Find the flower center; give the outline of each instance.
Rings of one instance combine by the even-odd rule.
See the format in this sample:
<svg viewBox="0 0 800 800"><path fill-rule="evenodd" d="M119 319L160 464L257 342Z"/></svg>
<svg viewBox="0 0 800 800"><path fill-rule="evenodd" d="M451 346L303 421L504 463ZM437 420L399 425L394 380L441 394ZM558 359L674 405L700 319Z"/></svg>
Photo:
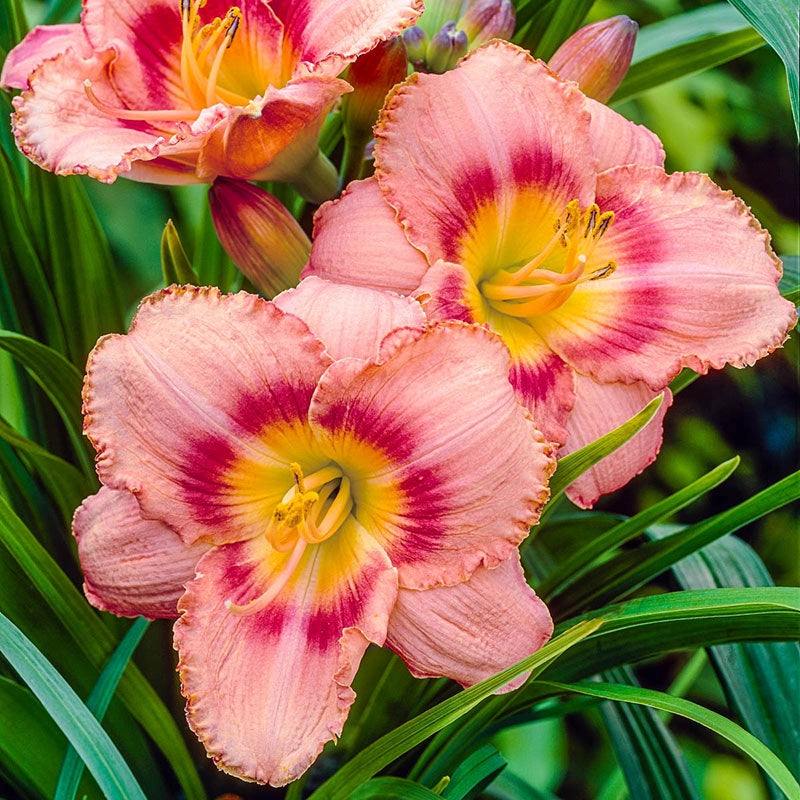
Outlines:
<svg viewBox="0 0 800 800"><path fill-rule="evenodd" d="M226 606L232 614L248 615L262 610L278 595L294 573L308 545L320 543L332 537L342 526L350 515L354 505L349 480L338 466L331 464L305 477L300 464L292 463L290 467L294 480L294 486L286 492L282 500L274 509L265 533L266 538L274 550L290 555L268 588L263 594L243 605L238 605L226 600Z"/></svg>
<svg viewBox="0 0 800 800"><path fill-rule="evenodd" d="M493 309L507 315L520 318L526 318L547 313L562 305L580 283L606 277L615 271L616 263L612 260L598 267L590 262L597 244L610 226L614 217L614 211L601 212L597 204L591 204L582 214L577 200L572 200L567 206L563 215L555 220L553 237L533 259L515 270L501 269L478 285L482 295ZM561 272L541 266L559 247L566 251Z"/></svg>
<svg viewBox="0 0 800 800"><path fill-rule="evenodd" d="M195 120L203 109L218 103L230 105L247 105L248 98L219 85L220 72L224 58L242 22L243 16L239 8L233 5L222 19L218 17L208 24L201 25L199 11L206 4L206 0L180 0L182 35L180 58L180 81L191 107L185 108L143 110L114 108L101 101L95 94L90 80L84 80L85 93L94 106L106 114L120 119L174 122L183 121L190 122Z"/></svg>

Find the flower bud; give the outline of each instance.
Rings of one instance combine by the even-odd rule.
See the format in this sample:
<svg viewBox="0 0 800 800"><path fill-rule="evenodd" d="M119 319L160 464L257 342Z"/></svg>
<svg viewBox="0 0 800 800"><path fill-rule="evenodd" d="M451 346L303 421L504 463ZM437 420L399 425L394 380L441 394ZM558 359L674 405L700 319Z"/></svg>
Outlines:
<svg viewBox="0 0 800 800"><path fill-rule="evenodd" d="M414 25L404 31L402 37L407 53L408 60L415 66L423 64L429 42L428 36L420 26Z"/></svg>
<svg viewBox="0 0 800 800"><path fill-rule="evenodd" d="M639 25L626 16L620 15L588 25L580 29L564 42L547 64L564 79L575 81L586 95L602 102L608 101L622 81L630 66Z"/></svg>
<svg viewBox="0 0 800 800"><path fill-rule="evenodd" d="M308 260L311 244L308 237L286 208L273 196L262 189L248 182L226 179L216 179L209 192L210 208L215 229L222 245L238 268L259 291L270 298L298 283L300 272Z"/></svg>
<svg viewBox="0 0 800 800"><path fill-rule="evenodd" d="M469 44L467 34L462 30L456 28L455 22L449 20L432 39L427 49L426 58L427 66L430 72L441 74L455 67L458 60L467 53Z"/></svg>
<svg viewBox="0 0 800 800"><path fill-rule="evenodd" d="M456 24L457 28L465 32L469 41L469 49L473 50L493 38L509 39L513 35L516 18L514 8L510 0L475 0L466 6L464 12Z"/></svg>
<svg viewBox="0 0 800 800"><path fill-rule="evenodd" d="M387 93L393 86L406 78L408 66L408 59L404 45L398 36L387 41L379 43L375 48L359 57L349 66L345 78L353 88L353 92L345 95L342 100L342 112L346 136L369 140L372 136L372 127L377 120L378 114L383 105Z"/></svg>

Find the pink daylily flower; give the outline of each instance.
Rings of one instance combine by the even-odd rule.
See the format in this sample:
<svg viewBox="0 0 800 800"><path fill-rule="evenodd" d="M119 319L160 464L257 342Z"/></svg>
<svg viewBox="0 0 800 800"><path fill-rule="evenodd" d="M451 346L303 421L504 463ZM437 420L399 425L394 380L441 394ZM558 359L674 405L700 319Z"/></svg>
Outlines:
<svg viewBox="0 0 800 800"><path fill-rule="evenodd" d="M60 174L86 173L108 183L118 176L159 183L211 182L217 177L295 182L313 194L313 179L321 180L333 169L316 146L320 127L333 103L351 87L336 77L349 62L412 23L422 10L421 0L344 0L335 4L314 0L244 0L236 7L220 0L84 0L81 24L37 27L9 54L0 77L0 86L24 90L14 101L13 125L18 147L37 165Z"/></svg>
<svg viewBox="0 0 800 800"><path fill-rule="evenodd" d="M703 374L710 368L749 365L781 344L796 321L796 310L776 290L782 267L769 246L769 237L742 202L701 174L666 174L662 147L655 135L584 95L522 49L495 41L464 59L458 68L441 76L413 75L390 94L376 128L375 177L351 184L340 199L323 206L317 215L310 261L303 274L419 296L431 320L455 319L485 324L502 335L512 354L511 381L546 436L568 454L634 415L685 366ZM660 446L662 415L671 401L668 392L659 414L641 433L574 483L567 493L579 506L591 506L601 494L617 489L654 460Z"/></svg>
<svg viewBox="0 0 800 800"><path fill-rule="evenodd" d="M243 778L280 786L298 777L341 730L355 696L350 686L367 644L387 645L403 657L416 676L448 676L468 686L536 651L553 632L547 609L525 582L517 550L548 496L547 480L554 467L551 448L516 399L508 380L508 353L500 338L483 327L454 322L429 325L417 301L377 290L333 284L312 277L270 302L245 293L222 297L216 289L169 288L144 300L128 334L104 337L89 357L84 395L85 430L97 450L97 470L104 487L78 509L73 522L90 602L117 614L176 618L175 643L190 725L221 769Z"/></svg>

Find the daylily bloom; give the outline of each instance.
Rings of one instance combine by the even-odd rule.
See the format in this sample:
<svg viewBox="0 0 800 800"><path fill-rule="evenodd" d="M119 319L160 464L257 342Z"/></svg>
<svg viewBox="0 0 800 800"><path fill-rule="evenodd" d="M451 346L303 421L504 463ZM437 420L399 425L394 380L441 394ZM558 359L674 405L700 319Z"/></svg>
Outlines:
<svg viewBox="0 0 800 800"><path fill-rule="evenodd" d="M89 358L84 395L85 430L97 451L97 470L104 487L76 512L74 524L90 602L118 614L176 618L175 640L189 723L222 770L248 779L281 786L299 776L340 732L354 698L350 685L368 643L392 647L418 676L449 676L468 686L537 650L553 632L549 612L524 581L517 550L548 496L547 480L554 466L550 446L517 401L507 379L508 353L499 337L484 328L451 321L429 326L417 301L384 292L310 279L270 302L245 293L222 297L215 288L171 287L144 300L128 334L103 337Z"/></svg>
<svg viewBox="0 0 800 800"><path fill-rule="evenodd" d="M512 352L511 381L545 435L569 453L633 416L685 366L702 373L713 367L749 365L781 344L797 319L793 305L781 298L776 286L782 267L769 246L769 237L742 202L698 173L666 175L661 144L653 134L585 96L523 50L495 41L464 59L458 68L441 76L414 74L390 94L376 128L375 177L351 184L341 198L318 211L310 261L305 273L356 285L375 286L427 299L426 312L431 320L452 319L482 323L501 334ZM583 507L624 484L655 458L661 442L661 421L669 396L657 417L636 437L572 485L569 496Z"/></svg>
<svg viewBox="0 0 800 800"><path fill-rule="evenodd" d="M639 25L624 14L587 25L579 29L562 44L548 62L548 66L563 79L574 80L584 94L601 102L607 102L618 88L630 67Z"/></svg>
<svg viewBox="0 0 800 800"><path fill-rule="evenodd" d="M311 242L296 220L279 200L261 188L248 182L217 179L209 191L209 205L215 229L222 245L237 267L260 292L271 297L297 284L301 271L308 259Z"/></svg>
<svg viewBox="0 0 800 800"><path fill-rule="evenodd" d="M412 23L422 10L421 0L344 0L333 5L319 0L243 0L237 7L218 0L85 0L81 24L37 27L10 53L4 65L0 85L24 90L14 101L13 125L18 147L37 165L60 174L86 173L108 183L119 176L160 183L211 182L218 176L291 182L312 200L332 195L336 182L335 170L317 148L318 132L331 106L350 86L336 77L349 62Z"/></svg>

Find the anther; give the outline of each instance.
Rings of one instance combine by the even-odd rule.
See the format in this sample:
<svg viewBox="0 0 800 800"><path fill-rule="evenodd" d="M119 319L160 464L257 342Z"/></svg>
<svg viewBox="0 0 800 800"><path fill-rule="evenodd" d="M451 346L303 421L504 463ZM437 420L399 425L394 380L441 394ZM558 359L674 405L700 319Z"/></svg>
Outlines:
<svg viewBox="0 0 800 800"><path fill-rule="evenodd" d="M612 260L608 262L608 264L601 268L591 273L588 279L593 281L604 278L612 274L616 269L616 262Z"/></svg>
<svg viewBox="0 0 800 800"><path fill-rule="evenodd" d="M599 240L609 228L614 218L614 211L608 211L600 215L599 220L594 230L593 237L595 240Z"/></svg>

